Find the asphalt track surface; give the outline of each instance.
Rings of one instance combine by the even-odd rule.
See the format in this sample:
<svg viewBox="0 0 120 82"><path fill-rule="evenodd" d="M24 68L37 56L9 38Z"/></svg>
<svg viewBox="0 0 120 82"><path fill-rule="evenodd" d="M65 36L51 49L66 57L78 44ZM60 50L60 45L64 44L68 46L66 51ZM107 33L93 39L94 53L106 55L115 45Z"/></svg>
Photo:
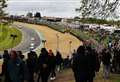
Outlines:
<svg viewBox="0 0 120 82"><path fill-rule="evenodd" d="M32 43L36 44L34 45L34 49L38 48L40 46L41 42L40 37L36 30L30 28L20 25L16 24L18 25L14 24L13 26L16 28L18 28L22 33L22 39L21 43L18 44L20 45L18 45L12 49L12 50L23 51L21 52L26 53L30 51L30 44ZM1 72L1 68L2 70L1 66L3 61L4 60L0 59L0 74ZM2 53L4 52L0 52L0 55L4 54ZM30 39L33 38L34 38L34 41ZM8 50L10 51L11 49Z"/></svg>
<svg viewBox="0 0 120 82"><path fill-rule="evenodd" d="M30 50L31 44L35 44L33 45L34 49L33 50L40 46L41 41L40 38L39 34L36 32L36 30L29 28L20 24L13 24L14 28L18 28L18 31L19 29L22 33L22 40L16 47L12 48L12 50L21 51L24 53L25 53L31 50L31 48ZM0 52L1 55L3 52ZM34 40L31 39L34 38ZM11 50L10 48L9 51Z"/></svg>

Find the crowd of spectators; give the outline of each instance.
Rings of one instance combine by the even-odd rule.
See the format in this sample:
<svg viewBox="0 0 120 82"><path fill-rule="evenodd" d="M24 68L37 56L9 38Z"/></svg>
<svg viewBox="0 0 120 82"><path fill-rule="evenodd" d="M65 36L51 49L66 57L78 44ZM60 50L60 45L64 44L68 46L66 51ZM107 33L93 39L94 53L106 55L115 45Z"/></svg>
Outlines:
<svg viewBox="0 0 120 82"><path fill-rule="evenodd" d="M120 73L120 54L119 56L120 49L115 46L119 44L111 45L107 46L109 47L103 49L101 53L98 53L96 49L92 48L92 46L91 45L87 45L83 43L79 48L72 53L72 56L67 56L66 58L62 58L62 55L58 50L55 55L52 50L47 50L46 48L42 48L41 51L42 52L38 55L35 51L30 51L27 55L27 59L25 59L23 54L22 51L18 51L12 50L9 52L6 50L5 49L4 53L1 58L3 58L2 71L0 75L4 77L3 79L4 81L2 82L25 82L23 81L30 82L47 82L50 80L55 80L56 78L56 74L60 73L63 69L70 68L72 68L76 82L93 82L96 72L100 72L99 71L102 63L103 73L104 80L105 79L109 79L110 77L110 72L119 73Z"/></svg>
<svg viewBox="0 0 120 82"><path fill-rule="evenodd" d="M35 81L39 82L43 81L41 82L48 82L49 78L51 79L49 80L55 80L56 78L56 69L58 69L58 73L60 71L62 67L61 68L64 59L62 57L60 52L58 51L57 50L56 57L53 53L52 50L47 51L47 49L42 47L41 52L39 56L34 51L30 51L27 55L27 59L24 58L24 56L21 51L17 51L13 50L9 52L6 49L4 52L3 56L2 73L0 75L4 77L4 82L25 82L23 81L30 82L35 82Z"/></svg>

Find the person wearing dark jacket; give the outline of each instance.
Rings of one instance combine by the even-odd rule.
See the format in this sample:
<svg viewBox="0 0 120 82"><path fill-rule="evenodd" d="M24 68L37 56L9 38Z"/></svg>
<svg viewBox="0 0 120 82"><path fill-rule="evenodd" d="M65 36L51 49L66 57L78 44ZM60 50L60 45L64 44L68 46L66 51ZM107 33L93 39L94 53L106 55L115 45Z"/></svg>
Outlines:
<svg viewBox="0 0 120 82"><path fill-rule="evenodd" d="M75 80L77 82L87 82L88 76L88 65L87 58L85 54L85 47L84 46L80 46L77 50L77 52L73 59L72 69L73 69Z"/></svg>
<svg viewBox="0 0 120 82"><path fill-rule="evenodd" d="M71 60L69 56L68 56L64 59L63 64L64 69L65 68L69 68L71 65Z"/></svg>
<svg viewBox="0 0 120 82"><path fill-rule="evenodd" d="M35 51L30 51L30 52L33 57L33 59L36 63L38 59L37 54Z"/></svg>
<svg viewBox="0 0 120 82"><path fill-rule="evenodd" d="M99 61L97 57L97 52L94 52L96 51L89 46L87 46L86 49L86 53L88 61L88 82L93 82L93 80L95 76L95 72L97 71L98 73L100 65Z"/></svg>
<svg viewBox="0 0 120 82"><path fill-rule="evenodd" d="M61 54L58 50L56 56L56 63L57 71L60 72L61 68L61 64L63 63L63 59Z"/></svg>
<svg viewBox="0 0 120 82"><path fill-rule="evenodd" d="M26 64L28 71L29 76L28 74L29 79L28 77L28 82L34 82L34 77L33 79L34 75L34 71L36 66L36 61L35 61L33 56L32 53L28 53L28 57L26 61Z"/></svg>
<svg viewBox="0 0 120 82"><path fill-rule="evenodd" d="M116 48L113 49L114 53L114 54L112 62L112 71L118 73L120 73L120 56L119 52L120 54L120 49Z"/></svg>
<svg viewBox="0 0 120 82"><path fill-rule="evenodd" d="M22 51L17 51L18 56L23 63L24 65L24 82L29 82L29 74L30 76L28 68L26 64L26 60L24 60L25 56L23 55Z"/></svg>
<svg viewBox="0 0 120 82"><path fill-rule="evenodd" d="M10 58L10 54L9 56L8 50L4 50L3 57L5 59L9 60Z"/></svg>
<svg viewBox="0 0 120 82"><path fill-rule="evenodd" d="M110 67L111 61L110 62L111 58L111 54L110 54L108 49L104 49L102 53L103 57L102 55L103 68L103 72L104 76L103 74L104 78L105 79L109 79L110 75L110 69L111 65Z"/></svg>
<svg viewBox="0 0 120 82"><path fill-rule="evenodd" d="M2 71L0 75L0 76L4 76L5 78L4 77L4 82L10 82L10 79L9 74L7 70L7 65L10 58L10 56L7 50L4 50L3 58Z"/></svg>
<svg viewBox="0 0 120 82"><path fill-rule="evenodd" d="M56 76L55 70L56 66L56 60L52 50L49 50L49 53L48 53L50 61L50 70L51 68L50 80L55 80Z"/></svg>
<svg viewBox="0 0 120 82"><path fill-rule="evenodd" d="M23 60L24 59L24 55L23 55L22 51L17 51L17 53L20 59Z"/></svg>
<svg viewBox="0 0 120 82"><path fill-rule="evenodd" d="M41 78L41 82L48 82L48 79L50 75L50 71L51 69L50 68L50 64L49 60L48 51L47 52L46 48L42 48L41 51L41 53L38 59L37 67L35 71L35 73L36 73L40 74L38 76L37 82L39 82L40 77Z"/></svg>
<svg viewBox="0 0 120 82"><path fill-rule="evenodd" d="M11 51L10 54L10 60L8 62L7 66L7 70L9 74L10 80L9 82L23 82L24 80L24 65L22 61L21 62L21 58L20 60L19 58L16 51Z"/></svg>

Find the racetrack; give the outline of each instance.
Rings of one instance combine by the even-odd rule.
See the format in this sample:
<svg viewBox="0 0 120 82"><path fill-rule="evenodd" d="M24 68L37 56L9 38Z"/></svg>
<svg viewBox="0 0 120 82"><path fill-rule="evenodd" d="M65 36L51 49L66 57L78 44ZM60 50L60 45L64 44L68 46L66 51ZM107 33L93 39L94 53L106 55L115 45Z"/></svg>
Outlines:
<svg viewBox="0 0 120 82"><path fill-rule="evenodd" d="M48 49L52 49L54 53L56 53L57 47L57 38L56 33L59 37L59 50L62 54L63 57L65 57L71 54L72 51L73 53L73 49L77 49L80 44L81 46L82 42L77 39L77 38L72 35L68 33L61 33L50 28L46 26L36 25L23 23L17 22L16 21L13 25L14 27L19 29L22 33L22 41L19 45L12 49L19 51L20 50L24 53L28 52L29 50L30 52L30 44L33 43L35 44L34 48L38 48L39 47L38 51L39 50L38 54L40 52L40 48L41 42L39 34L43 34L43 36L46 40L47 41L46 44L46 48ZM31 41L31 39L33 36L35 40L33 41ZM71 46L71 50L70 47L70 41L72 41ZM37 31L39 32L36 32Z"/></svg>
<svg viewBox="0 0 120 82"><path fill-rule="evenodd" d="M37 30L41 33L42 33L44 37L46 40L46 48L48 49L52 49L55 54L57 47L57 38L56 34L59 35L59 50L62 54L63 57L65 57L69 55L70 55L70 51L73 52L73 49L77 49L79 45L80 46L82 43L82 42L72 35L68 33L61 33L50 28L46 26L39 25L29 24L17 22L15 24L19 25L23 25L23 26ZM71 50L70 47L70 43L68 42L72 41L71 46Z"/></svg>
<svg viewBox="0 0 120 82"><path fill-rule="evenodd" d="M39 45L40 47L40 38L36 31L33 29L26 27L23 25L15 24L14 22L14 26L19 29L22 33L23 34L22 37L23 40L22 41L19 45L12 49L15 50L19 51L19 50L23 52L24 53L30 51L30 44L33 43L34 43L34 49L38 47ZM34 38L34 40L33 41L30 39Z"/></svg>
<svg viewBox="0 0 120 82"><path fill-rule="evenodd" d="M70 48L69 41L72 41L71 47L71 51L73 51L73 49L77 49L78 47L78 46L82 45L82 42L77 39L77 38L72 35L68 33L61 33L50 28L46 26L36 25L23 23L17 22L15 22L14 24L14 28L15 27L22 31L23 38L21 43L17 46L14 48L12 49L19 50L20 50L25 53L26 51L27 53L30 49L31 39L31 37L34 37L35 38L34 42L35 44L35 48L36 48L40 47L41 43L41 42L40 38L41 39L39 35L36 31L36 30L40 32L39 33L43 34L43 35L47 42L46 43L46 48L48 49L52 49L55 54L57 46L57 41L56 34L60 35L59 36L59 50L62 54L63 57L65 57L69 55L70 55ZM2 65L2 60L0 60L0 65L1 65ZM1 71L1 66L0 66L0 73Z"/></svg>

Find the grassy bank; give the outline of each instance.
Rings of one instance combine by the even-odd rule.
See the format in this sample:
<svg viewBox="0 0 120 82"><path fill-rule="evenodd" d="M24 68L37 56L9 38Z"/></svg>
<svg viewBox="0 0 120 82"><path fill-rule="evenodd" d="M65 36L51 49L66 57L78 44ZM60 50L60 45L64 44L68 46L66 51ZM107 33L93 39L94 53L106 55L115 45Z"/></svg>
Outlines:
<svg viewBox="0 0 120 82"><path fill-rule="evenodd" d="M1 25L0 28L0 51L11 48L16 46L21 42L22 38L22 33L17 29L13 27L11 27L7 25ZM12 36L11 38L11 34L17 35L17 37L13 42Z"/></svg>
<svg viewBox="0 0 120 82"><path fill-rule="evenodd" d="M56 24L56 23L44 22L40 22L39 25L42 25L47 26L53 29L62 33L66 32L65 31L65 27L62 25Z"/></svg>

